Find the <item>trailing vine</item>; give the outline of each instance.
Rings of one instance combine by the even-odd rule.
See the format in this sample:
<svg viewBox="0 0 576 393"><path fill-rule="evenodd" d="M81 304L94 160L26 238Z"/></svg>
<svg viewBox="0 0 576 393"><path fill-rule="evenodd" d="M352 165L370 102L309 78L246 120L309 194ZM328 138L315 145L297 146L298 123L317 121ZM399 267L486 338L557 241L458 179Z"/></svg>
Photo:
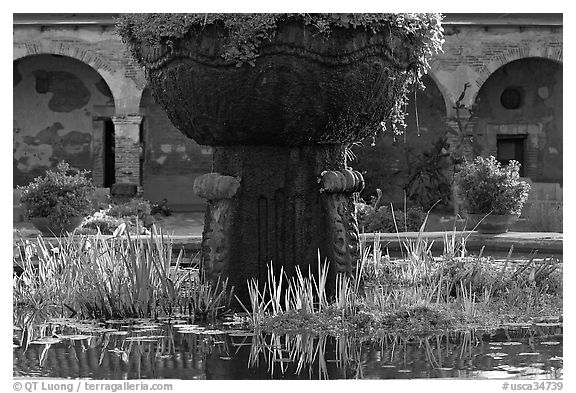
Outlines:
<svg viewBox="0 0 576 393"><path fill-rule="evenodd" d="M342 14L276 14L272 13L250 14L213 14L188 14L152 14L123 14L117 20L116 30L139 63L144 66L145 62L139 49L144 45L174 47L179 40L200 35L208 25L218 25L223 27L225 36L219 55L226 61L239 67L246 65L254 65L259 55L259 49L263 43L274 38L279 23L287 21L298 22L312 29L315 34L327 37L336 29L360 29L374 33L384 33L401 39L403 47L408 50L409 56L408 62L409 66L399 77L406 81L402 87L387 119L380 123L382 130L386 130L388 123L396 134L402 134L406 126L404 122L404 110L407 103L410 88L415 86L422 87L420 78L429 68L428 58L440 51L443 43L442 15L432 13L386 13L382 14L370 13Z"/></svg>

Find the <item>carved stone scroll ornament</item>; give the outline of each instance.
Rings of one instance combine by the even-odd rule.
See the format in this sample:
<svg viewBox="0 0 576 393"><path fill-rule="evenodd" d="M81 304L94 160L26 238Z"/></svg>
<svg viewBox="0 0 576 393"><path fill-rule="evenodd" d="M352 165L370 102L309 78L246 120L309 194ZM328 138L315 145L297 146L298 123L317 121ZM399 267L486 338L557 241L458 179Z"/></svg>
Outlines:
<svg viewBox="0 0 576 393"><path fill-rule="evenodd" d="M227 261L230 250L229 240L231 236L231 228L234 221L235 207L235 202L233 198L236 194L240 186L240 180L238 177L226 176L216 173L207 173L196 178L193 187L194 192L199 196L208 199L208 204L205 219L205 225L203 233L202 248L202 258L204 265L206 274L208 279L214 282L218 279L218 276L226 274Z"/></svg>
<svg viewBox="0 0 576 393"><path fill-rule="evenodd" d="M359 244L359 233L355 206L351 194L361 191L364 187L364 178L357 170L345 169L341 171L324 171L319 180L321 186L320 191L324 197L323 201L326 212L328 238L327 253L328 258L332 263L336 274L341 273L352 274L360 257Z"/></svg>

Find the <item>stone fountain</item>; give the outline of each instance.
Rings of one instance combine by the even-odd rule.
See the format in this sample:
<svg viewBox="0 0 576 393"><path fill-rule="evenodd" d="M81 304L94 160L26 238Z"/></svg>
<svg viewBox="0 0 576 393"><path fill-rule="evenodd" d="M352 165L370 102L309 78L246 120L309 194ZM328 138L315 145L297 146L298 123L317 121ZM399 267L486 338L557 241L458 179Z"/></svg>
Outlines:
<svg viewBox="0 0 576 393"><path fill-rule="evenodd" d="M278 24L275 35L261 44L257 58L250 64L239 65L221 57L221 42L225 34L219 25L203 26L200 34L192 34L167 44L138 43L131 48L145 69L153 95L179 130L200 144L214 147L213 171L196 179L193 191L208 200L202 246L202 257L207 276L214 280L219 276L227 277L241 300L246 298L248 278L256 278L262 283L266 278L268 264L272 263L277 273L281 267L290 277L299 265L303 272L317 271L318 260L329 260L329 284L337 273L353 273L360 256L359 235L354 202L355 195L365 187L362 175L347 165L346 146L375 134L388 116L407 80L407 72L416 66L401 36L363 29L334 28L328 37L292 19Z"/></svg>

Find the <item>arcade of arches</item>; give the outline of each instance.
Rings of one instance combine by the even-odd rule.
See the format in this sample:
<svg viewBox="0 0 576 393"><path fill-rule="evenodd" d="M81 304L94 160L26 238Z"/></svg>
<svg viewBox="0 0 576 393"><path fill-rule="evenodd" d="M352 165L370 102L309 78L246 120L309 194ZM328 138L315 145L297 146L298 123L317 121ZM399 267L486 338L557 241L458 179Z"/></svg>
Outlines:
<svg viewBox="0 0 576 393"><path fill-rule="evenodd" d="M191 191L195 177L211 171L212 150L185 137L174 128L146 87L142 70L130 59L112 28L112 18L99 27L38 22L42 27L27 23L14 23L13 101L13 186L25 184L63 159L78 168L91 170L95 185L107 188L118 182L137 183L144 197L154 202L167 198L171 208L182 211L201 211L205 203ZM471 25L447 25L444 52L433 59L430 75L424 77L425 90L414 93L407 108L406 135L394 138L389 132L377 137L353 148L356 158L349 165L365 173L367 186L361 197L368 200L380 187L387 202L403 207L405 192L409 203L428 207L440 198L447 211L451 210L451 164L448 153L456 146L455 136L458 132L453 107L466 81L472 83L463 102L468 108L474 103L474 116L463 120L469 126L463 136L474 141L467 154L495 155L503 162L515 158L523 163L523 175L533 183L530 199L562 205L562 21L557 25L518 27L513 24L495 28ZM527 49L521 45L529 41L531 46Z"/></svg>

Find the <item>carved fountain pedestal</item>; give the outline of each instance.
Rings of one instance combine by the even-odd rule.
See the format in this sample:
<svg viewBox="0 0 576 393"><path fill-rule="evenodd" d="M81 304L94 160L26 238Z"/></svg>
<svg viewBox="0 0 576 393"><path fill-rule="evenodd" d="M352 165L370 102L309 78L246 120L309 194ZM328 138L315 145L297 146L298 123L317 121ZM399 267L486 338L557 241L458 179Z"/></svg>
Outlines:
<svg viewBox="0 0 576 393"><path fill-rule="evenodd" d="M197 194L208 199L208 205L202 246L202 253L207 274L215 280L219 274L228 277L242 293L243 283L252 276L264 282L267 275L267 265L272 263L277 271L281 266L289 276L293 274L296 266L300 266L303 272L307 272L307 266L316 271L319 254L322 261L326 258L331 262L330 277L337 273L352 273L359 257L358 232L352 194L363 189L363 178L358 172L344 168L344 147L338 144L289 147L277 146L237 146L217 147L214 156L214 169L216 173L207 174L197 179L194 187Z"/></svg>
<svg viewBox="0 0 576 393"><path fill-rule="evenodd" d="M289 276L298 265L304 272L317 270L318 259L330 261L329 285L336 273L352 273L359 258L358 229L352 196L364 186L361 174L347 167L345 146L374 134L386 117L406 80L405 70L413 66L400 40L393 35L367 32L359 29L334 29L327 38L298 23L288 22L280 25L272 41L263 42L254 66L226 61L217 53L223 33L217 26L206 26L200 34L175 42L170 48L143 44L138 48L154 97L164 108L175 126L198 143L214 147L213 172L200 177L195 181L194 192L208 200L202 248L202 256L207 274L214 281L219 274L228 278L243 303L247 295L246 281L254 277L264 282L270 261L277 272L282 267Z"/></svg>

